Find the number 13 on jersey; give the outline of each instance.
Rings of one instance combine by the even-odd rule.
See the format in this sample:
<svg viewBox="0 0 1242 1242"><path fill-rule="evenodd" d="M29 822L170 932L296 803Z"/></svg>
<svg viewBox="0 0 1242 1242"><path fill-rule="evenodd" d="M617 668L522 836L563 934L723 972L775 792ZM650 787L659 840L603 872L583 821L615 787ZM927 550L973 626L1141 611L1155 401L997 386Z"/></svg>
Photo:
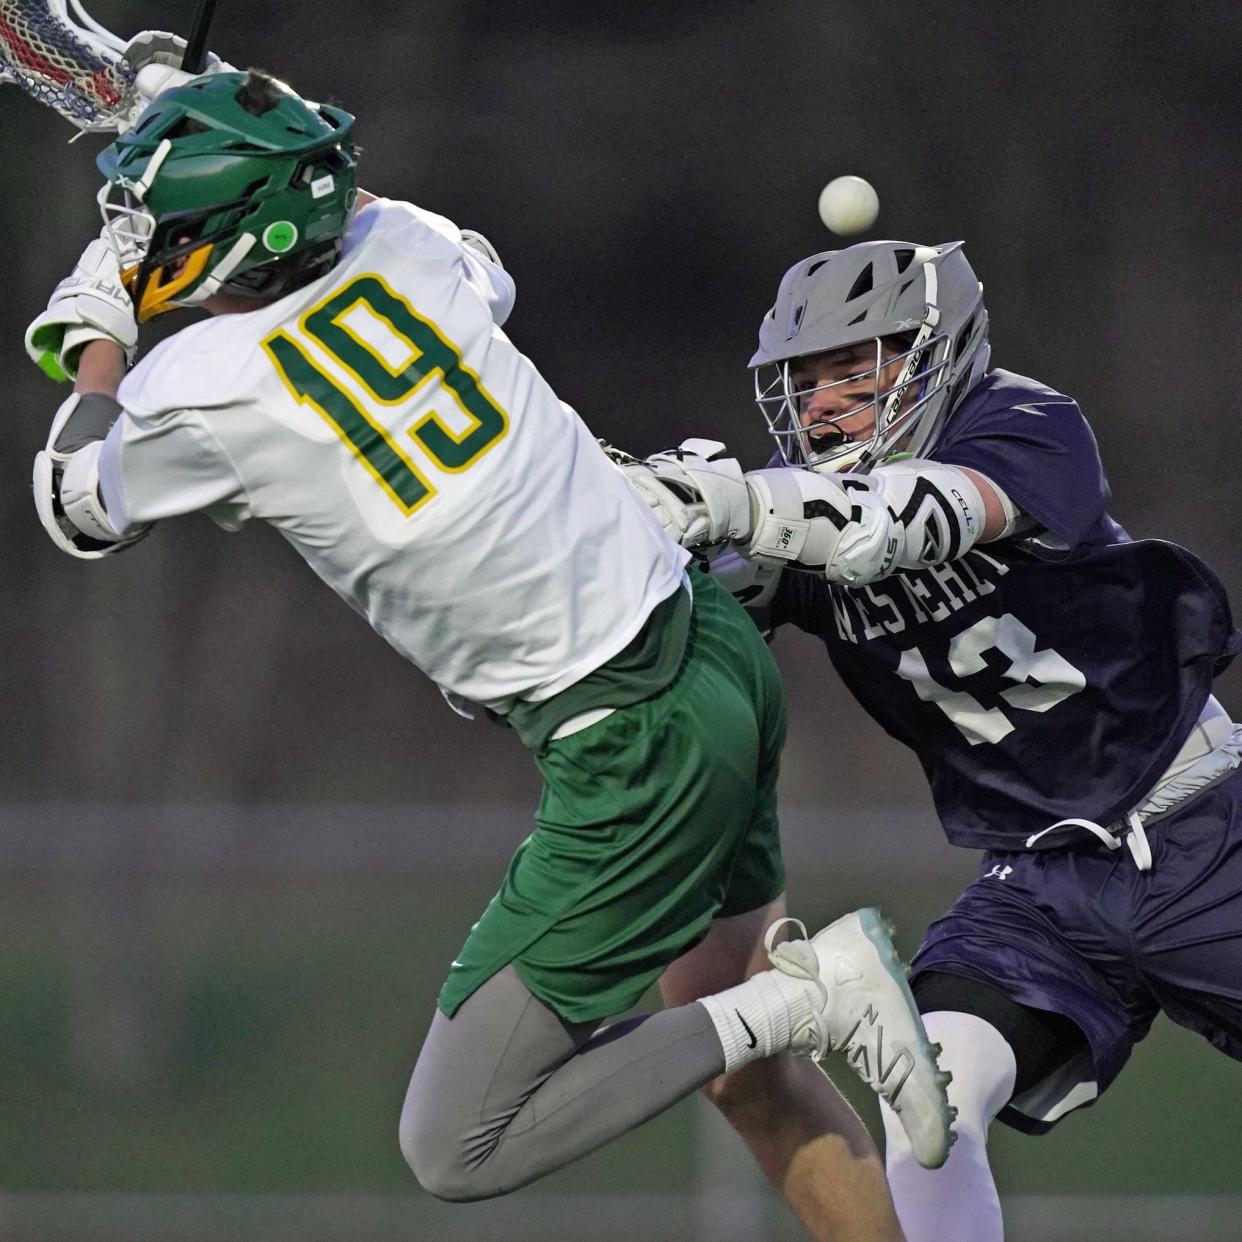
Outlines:
<svg viewBox="0 0 1242 1242"><path fill-rule="evenodd" d="M323 417L400 510L409 516L435 494L435 488L387 428L377 408L406 404L423 386L433 381L465 417L465 430L454 432L432 409L406 433L425 451L437 468L452 474L466 470L507 433L508 417L462 360L459 350L378 275L361 275L302 315L298 327L360 384L362 401L315 362L306 346L281 328L261 342L289 391L299 403L309 404Z"/></svg>

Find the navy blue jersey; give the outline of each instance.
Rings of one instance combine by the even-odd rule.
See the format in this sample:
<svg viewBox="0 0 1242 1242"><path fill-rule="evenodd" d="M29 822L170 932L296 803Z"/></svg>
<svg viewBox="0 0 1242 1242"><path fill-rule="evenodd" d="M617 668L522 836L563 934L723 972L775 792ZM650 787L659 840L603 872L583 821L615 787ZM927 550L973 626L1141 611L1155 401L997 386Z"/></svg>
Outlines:
<svg viewBox="0 0 1242 1242"><path fill-rule="evenodd" d="M1109 492L1093 435L1074 401L1023 377L997 370L988 373L953 414L933 458L976 470L997 484L1041 529L973 549L963 559L927 570L902 572L863 588L840 587L810 573L786 571L773 606L773 624L791 623L824 639L837 671L865 708L890 734L913 749L924 767L941 820L952 843L979 848L1016 848L1029 836L1068 816L1109 824L1140 803L1175 755L1206 701L1212 679L1242 647L1222 584L1203 562L1177 545L1155 540L1132 541L1107 514Z"/></svg>

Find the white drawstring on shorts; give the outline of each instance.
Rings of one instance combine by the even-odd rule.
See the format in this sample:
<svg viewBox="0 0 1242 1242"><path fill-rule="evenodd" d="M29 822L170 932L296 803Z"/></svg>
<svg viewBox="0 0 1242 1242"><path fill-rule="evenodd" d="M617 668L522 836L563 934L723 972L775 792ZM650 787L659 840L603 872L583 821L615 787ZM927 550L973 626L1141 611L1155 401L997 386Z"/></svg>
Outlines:
<svg viewBox="0 0 1242 1242"><path fill-rule="evenodd" d="M1144 823L1161 818L1172 809L1228 777L1242 765L1242 727L1229 722L1214 700L1210 700L1221 718L1214 738L1205 732L1203 749L1185 759L1183 746L1182 762L1176 760L1144 801L1115 824L1107 827L1083 818L1066 818L1028 837L1025 844L1028 849L1047 834L1066 827L1082 828L1096 837L1110 850L1120 849L1123 840L1129 848L1137 868L1142 872L1152 868L1152 854Z"/></svg>
<svg viewBox="0 0 1242 1242"><path fill-rule="evenodd" d="M1128 827L1124 839L1139 871L1151 870L1152 865L1152 855L1149 842L1141 819L1137 811L1131 810L1125 817ZM1058 822L1027 838L1025 848L1032 848L1035 842L1047 834L1063 827L1080 827L1090 832L1106 845L1109 850L1121 849L1122 840L1096 822L1079 818L1069 818Z"/></svg>

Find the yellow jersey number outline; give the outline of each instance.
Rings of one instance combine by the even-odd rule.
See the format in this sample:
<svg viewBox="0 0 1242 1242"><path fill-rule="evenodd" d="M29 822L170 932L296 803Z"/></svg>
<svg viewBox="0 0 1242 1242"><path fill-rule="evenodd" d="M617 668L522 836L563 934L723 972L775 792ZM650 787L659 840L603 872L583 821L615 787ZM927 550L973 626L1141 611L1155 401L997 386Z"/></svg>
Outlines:
<svg viewBox="0 0 1242 1242"><path fill-rule="evenodd" d="M299 317L299 331L313 339L353 377L374 401L387 406L401 404L435 376L471 424L457 436L432 411L408 432L442 470L455 474L470 467L506 434L510 421L471 368L465 366L458 348L377 274L367 273L331 293ZM319 413L407 517L437 493L435 488L380 422L314 362L304 347L282 327L261 342L285 387L299 404L309 404ZM395 369L343 321L360 303L411 348L411 358Z"/></svg>

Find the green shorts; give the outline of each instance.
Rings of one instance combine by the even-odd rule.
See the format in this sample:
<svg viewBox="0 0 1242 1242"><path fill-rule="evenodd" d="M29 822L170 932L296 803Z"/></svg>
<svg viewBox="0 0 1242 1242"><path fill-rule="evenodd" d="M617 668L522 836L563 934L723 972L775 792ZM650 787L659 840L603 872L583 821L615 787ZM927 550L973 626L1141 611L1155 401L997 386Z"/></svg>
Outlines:
<svg viewBox="0 0 1242 1242"><path fill-rule="evenodd" d="M685 656L674 680L660 692L577 733L548 743L535 755L545 783L533 834L518 848L499 892L472 930L437 1000L448 1017L489 978L511 962L527 987L568 1022L599 1021L632 1007L669 964L704 938L714 917L742 914L771 902L785 889L776 810L776 783L786 724L782 686L774 661L752 621L725 590L705 575L694 573L692 618Z"/></svg>

